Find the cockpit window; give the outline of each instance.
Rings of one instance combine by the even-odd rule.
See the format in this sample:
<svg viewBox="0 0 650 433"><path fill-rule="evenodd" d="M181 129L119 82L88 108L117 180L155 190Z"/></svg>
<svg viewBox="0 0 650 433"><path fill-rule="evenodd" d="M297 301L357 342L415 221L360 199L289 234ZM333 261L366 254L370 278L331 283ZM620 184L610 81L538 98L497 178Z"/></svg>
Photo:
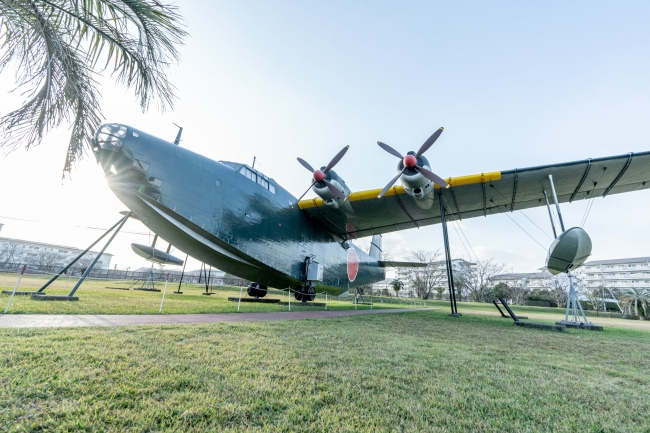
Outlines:
<svg viewBox="0 0 650 433"><path fill-rule="evenodd" d="M269 182L268 177L260 173L255 172L245 166L244 166L239 169L239 173L245 176L252 181L257 183L275 195L275 186Z"/></svg>
<svg viewBox="0 0 650 433"><path fill-rule="evenodd" d="M121 147L123 144L122 138L126 136L127 131L127 127L122 125L114 124L106 124L101 127L97 132L96 137L97 143L100 147L109 149L117 147Z"/></svg>

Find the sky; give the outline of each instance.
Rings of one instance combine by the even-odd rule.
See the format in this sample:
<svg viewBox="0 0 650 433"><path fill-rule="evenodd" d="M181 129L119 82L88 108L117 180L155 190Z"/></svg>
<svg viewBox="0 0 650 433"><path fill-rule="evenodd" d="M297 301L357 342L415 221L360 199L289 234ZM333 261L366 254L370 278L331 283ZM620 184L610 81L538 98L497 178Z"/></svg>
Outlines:
<svg viewBox="0 0 650 433"><path fill-rule="evenodd" d="M446 130L427 155L434 172L443 177L466 175L650 150L650 26L650 3L638 1L540 2L392 2L178 1L189 35L181 49L181 62L170 67L169 76L178 97L172 109L142 113L132 91L114 84L107 73L99 77L102 109L106 121L124 123L171 141L177 133L174 123L184 127L182 146L214 159L251 163L256 156L256 167L298 197L308 186L312 176L296 162L298 155L314 166L324 165L346 144L351 148L336 169L353 191L381 188L395 175L396 160L375 144L380 139L404 153L416 149L441 125ZM0 158L0 222L5 224L0 236L84 247L119 219L123 206L109 189L91 155L77 164L70 178L61 180L69 129L65 125L49 133L41 145L28 151L20 149ZM522 228L504 214L465 220L449 229L452 255L469 260L492 258L513 272L531 272L544 265L551 229L545 207L509 214ZM584 227L593 239L593 260L650 256L648 221L650 190L596 199ZM384 235L384 247L395 258L406 258L411 250L442 248L441 227L436 226ZM130 221L107 251L115 255L111 266L123 269L149 265L130 250L131 242L150 243L151 233L137 221ZM0 115L18 107L24 98L13 90L15 77L9 69L0 75ZM582 221L588 202L578 201L561 206L566 226L577 226ZM189 269L198 267L197 261L189 261Z"/></svg>

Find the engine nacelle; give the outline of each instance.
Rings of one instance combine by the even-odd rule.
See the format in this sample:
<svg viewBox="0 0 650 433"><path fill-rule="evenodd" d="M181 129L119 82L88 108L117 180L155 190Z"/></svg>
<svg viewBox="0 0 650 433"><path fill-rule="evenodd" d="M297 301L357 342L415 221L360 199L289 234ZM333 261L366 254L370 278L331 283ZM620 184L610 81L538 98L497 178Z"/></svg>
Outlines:
<svg viewBox="0 0 650 433"><path fill-rule="evenodd" d="M344 200L339 199L328 187L324 182L316 182L312 188L313 191L329 206L333 207L334 209L338 209L339 207L350 208L349 202L347 200L350 194L350 190L345 183L345 182L337 173L330 169L325 175L325 179L329 182L336 188L340 190L344 196ZM326 169L323 166L321 170Z"/></svg>
<svg viewBox="0 0 650 433"><path fill-rule="evenodd" d="M402 184L406 193L415 198L418 206L424 209L428 209L432 206L433 202L434 183L425 177L418 171L413 168L407 168L400 178ZM427 159L423 156L419 156L417 159L417 165L430 170L431 168ZM399 172L404 169L404 164L401 159L397 167ZM410 155L415 155L415 152L409 152Z"/></svg>

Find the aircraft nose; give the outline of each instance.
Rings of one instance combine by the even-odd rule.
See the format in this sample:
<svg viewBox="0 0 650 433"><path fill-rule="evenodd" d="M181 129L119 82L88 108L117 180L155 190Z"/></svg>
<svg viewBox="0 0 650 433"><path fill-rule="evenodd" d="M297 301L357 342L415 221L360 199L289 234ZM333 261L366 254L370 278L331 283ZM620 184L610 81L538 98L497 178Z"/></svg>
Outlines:
<svg viewBox="0 0 650 433"><path fill-rule="evenodd" d="M95 135L93 145L93 151L96 158L104 170L106 175L114 174L131 165L133 161L131 152L126 149L125 144L128 130L127 126L118 124L105 124L98 129Z"/></svg>
<svg viewBox="0 0 650 433"><path fill-rule="evenodd" d="M124 140L127 134L127 126L116 124L104 124L96 131L94 150L98 152L99 148L119 152L124 145Z"/></svg>

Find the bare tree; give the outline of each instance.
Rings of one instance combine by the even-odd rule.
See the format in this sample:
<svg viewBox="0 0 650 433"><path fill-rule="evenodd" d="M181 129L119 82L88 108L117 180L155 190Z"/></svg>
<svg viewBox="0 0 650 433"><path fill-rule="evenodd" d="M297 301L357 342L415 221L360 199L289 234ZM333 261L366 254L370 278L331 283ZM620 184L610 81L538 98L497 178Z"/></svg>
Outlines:
<svg viewBox="0 0 650 433"><path fill-rule="evenodd" d="M3 264L10 263L18 262L22 260L22 255L17 251L18 247L18 243L11 241L9 242L3 243L2 248L0 251L0 258Z"/></svg>
<svg viewBox="0 0 650 433"><path fill-rule="evenodd" d="M507 297L515 304L522 305L524 302L525 297L530 291L523 283L519 281L514 283L511 285L506 286L505 292Z"/></svg>
<svg viewBox="0 0 650 433"><path fill-rule="evenodd" d="M43 249L36 254L35 260L37 265L44 267L52 267L60 264L62 260L63 256L55 251L50 251Z"/></svg>
<svg viewBox="0 0 650 433"><path fill-rule="evenodd" d="M444 266L440 266L436 264L441 254L439 250L434 251L428 250L412 250L408 258L414 262L427 263L427 267L415 268L411 275L411 284L419 298L428 299L434 291L436 287L440 287L446 276L446 271Z"/></svg>
<svg viewBox="0 0 650 433"><path fill-rule="evenodd" d="M501 273L505 266L504 264L494 262L494 259L478 261L466 272L466 283L470 299L474 301L481 302L489 301L487 298L489 294L493 279L497 275Z"/></svg>
<svg viewBox="0 0 650 433"><path fill-rule="evenodd" d="M548 290L549 296L560 306L566 305L568 297L569 280L567 274L560 274L551 278L544 283L544 287Z"/></svg>
<svg viewBox="0 0 650 433"><path fill-rule="evenodd" d="M466 288L467 290L467 276L465 272L454 272L454 276L455 296L458 301L462 301L464 294Z"/></svg>
<svg viewBox="0 0 650 433"><path fill-rule="evenodd" d="M86 268L90 265L93 259L93 257L88 255L85 255L77 261L76 265L79 267Z"/></svg>

